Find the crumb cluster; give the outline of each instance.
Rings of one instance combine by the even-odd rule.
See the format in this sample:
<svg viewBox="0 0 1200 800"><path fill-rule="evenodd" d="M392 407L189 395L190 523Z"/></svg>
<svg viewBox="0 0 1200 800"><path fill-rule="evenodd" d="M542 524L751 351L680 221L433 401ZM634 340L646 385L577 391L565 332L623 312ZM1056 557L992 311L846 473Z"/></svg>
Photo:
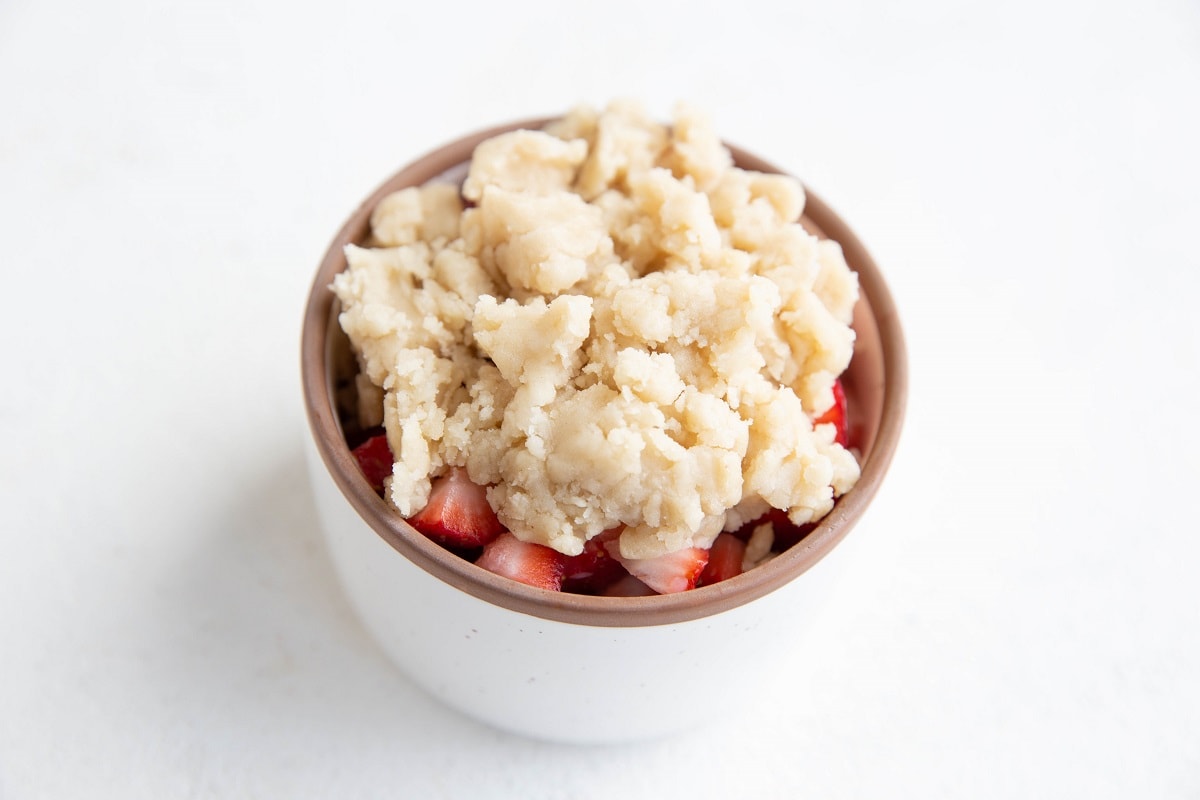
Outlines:
<svg viewBox="0 0 1200 800"><path fill-rule="evenodd" d="M518 537L576 555L595 534L621 525L620 553L642 559L687 547L708 547L721 530L733 530L774 507L799 525L822 517L860 475L855 457L834 440L834 427L811 422L832 404L831 384L850 362L855 338L850 322L859 287L836 242L815 239L797 223L804 205L803 187L792 177L739 170L703 116L682 108L671 127L656 123L633 104L615 102L602 112L581 107L543 130L521 130L494 137L477 147L463 187L437 183L395 192L380 203L371 217L372 242L346 248L348 267L332 284L343 308L340 320L360 359L360 415L383 425L396 460L386 496L407 517L427 503L432 478L458 465L482 486L502 523Z"/></svg>

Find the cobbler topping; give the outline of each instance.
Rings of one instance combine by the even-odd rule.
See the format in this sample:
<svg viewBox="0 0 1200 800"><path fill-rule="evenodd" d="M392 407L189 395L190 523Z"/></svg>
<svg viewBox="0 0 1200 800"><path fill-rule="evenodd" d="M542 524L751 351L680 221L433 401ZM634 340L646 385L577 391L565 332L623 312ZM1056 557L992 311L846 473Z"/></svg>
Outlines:
<svg viewBox="0 0 1200 800"><path fill-rule="evenodd" d="M796 179L738 169L703 116L682 108L670 128L652 121L635 104L615 103L602 112L581 108L540 131L521 129L479 144L462 188L437 183L392 193L372 213L372 241L346 249L348 267L332 284L343 308L340 319L360 361L359 414L367 425L382 422L394 460L385 495L404 517L412 517L429 505L433 483L466 472L513 538L577 557L602 533L613 556L624 564L712 546L719 533L738 531L776 508L796 527L820 519L859 477L859 465L844 443L844 414L835 403L834 384L851 359L855 335L849 324L859 288L836 243L811 237L798 223L805 196ZM751 566L766 557L762 534L754 534L747 548L723 547L722 575L741 557ZM505 559L519 551L505 538Z"/></svg>

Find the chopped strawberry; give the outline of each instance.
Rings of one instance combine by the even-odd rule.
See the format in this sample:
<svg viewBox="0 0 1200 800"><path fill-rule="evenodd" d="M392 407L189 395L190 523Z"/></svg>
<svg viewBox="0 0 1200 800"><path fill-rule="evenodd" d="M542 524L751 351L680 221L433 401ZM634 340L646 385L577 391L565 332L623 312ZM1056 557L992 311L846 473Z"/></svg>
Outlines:
<svg viewBox="0 0 1200 800"><path fill-rule="evenodd" d="M610 597L629 597L652 596L658 593L641 581L631 575L627 574L605 587L601 594Z"/></svg>
<svg viewBox="0 0 1200 800"><path fill-rule="evenodd" d="M471 483L465 468L455 467L446 474L434 480L429 501L424 508L408 520L413 527L438 543L451 548L469 548L484 545L494 540L505 530L487 500L485 487Z"/></svg>
<svg viewBox="0 0 1200 800"><path fill-rule="evenodd" d="M622 564L630 574L647 584L652 589L662 594L680 592L694 588L697 580L708 560L708 551L701 548L686 548L678 551L647 559L628 559L620 555L619 540L615 538L605 543L606 548L611 556Z"/></svg>
<svg viewBox="0 0 1200 800"><path fill-rule="evenodd" d="M539 544L525 542L508 532L504 532L487 545L475 564L496 574L536 587L558 592L562 586L566 557L551 548Z"/></svg>
<svg viewBox="0 0 1200 800"><path fill-rule="evenodd" d="M779 515L781 519L773 521L774 539L772 550L776 552L781 552L791 547L799 542L815 529L817 523L808 523L797 526L788 519L781 511Z"/></svg>
<svg viewBox="0 0 1200 800"><path fill-rule="evenodd" d="M386 435L380 434L366 440L352 451L361 471L368 482L377 493L382 493L384 485L384 479L392 474L394 459L389 447Z"/></svg>
<svg viewBox="0 0 1200 800"><path fill-rule="evenodd" d="M849 442L847 418L847 404L843 386L840 379L834 382L833 388L834 404L820 416L813 420L814 426L822 424L834 424L837 432L834 440L844 447L849 447Z"/></svg>
<svg viewBox="0 0 1200 800"><path fill-rule="evenodd" d="M611 556L605 547L605 542L619 535L620 528L601 533L586 542L582 554L566 557L565 564L564 590L577 593L592 594L597 593L627 574L622 565Z"/></svg>
<svg viewBox="0 0 1200 800"><path fill-rule="evenodd" d="M774 534L773 551L780 552L787 549L801 540L815 528L815 523L808 523L798 526L791 522L784 511L777 509L772 509L766 514L739 528L733 535L741 541L748 541L754 530L759 526L770 521Z"/></svg>
<svg viewBox="0 0 1200 800"><path fill-rule="evenodd" d="M732 534L723 532L717 536L710 549L708 561L702 572L698 581L698 585L708 585L726 580L742 573L742 565L747 544Z"/></svg>

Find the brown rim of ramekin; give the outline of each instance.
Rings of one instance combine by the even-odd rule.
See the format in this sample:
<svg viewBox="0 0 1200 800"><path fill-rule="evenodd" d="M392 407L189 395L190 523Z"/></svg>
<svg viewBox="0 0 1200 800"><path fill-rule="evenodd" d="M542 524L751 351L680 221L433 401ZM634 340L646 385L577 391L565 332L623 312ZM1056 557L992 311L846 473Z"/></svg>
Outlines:
<svg viewBox="0 0 1200 800"><path fill-rule="evenodd" d="M369 526L402 556L443 581L489 603L533 616L572 624L613 627L653 626L679 623L717 614L761 597L800 576L844 538L874 497L890 464L899 439L907 394L907 364L903 336L892 298L871 256L842 220L816 196L807 192L804 220L841 245L877 324L882 353L883 393L880 422L857 483L804 539L768 562L724 582L676 594L645 597L604 597L540 590L491 573L446 550L413 529L366 483L345 441L327 378L327 339L330 325L335 323L334 296L329 287L335 275L345 267L344 246L367 238L370 212L388 193L410 186L421 185L468 161L476 146L485 139L510 130L542 127L550 118L540 118L501 126L469 135L423 156L388 179L358 207L332 242L314 279L303 324L301 370L308 419L319 453L340 490ZM777 174L780 170L739 148L730 147L738 167Z"/></svg>

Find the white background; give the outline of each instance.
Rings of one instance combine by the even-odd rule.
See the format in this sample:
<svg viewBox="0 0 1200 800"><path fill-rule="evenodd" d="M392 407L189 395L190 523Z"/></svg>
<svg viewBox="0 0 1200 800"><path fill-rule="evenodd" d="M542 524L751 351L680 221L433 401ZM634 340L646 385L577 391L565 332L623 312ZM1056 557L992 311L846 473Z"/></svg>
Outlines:
<svg viewBox="0 0 1200 800"><path fill-rule="evenodd" d="M0 437L0 797L9 798L419 797L423 798L1200 797L1200 530L1193 500L1200 492L1200 321L1200 7L1192 0L1116 3L697 3L347 2L318 9L279 0L222 0L201 4L0 1ZM731 675L703 701L728 722L676 739L632 746L575 749L509 737L441 708L394 670L351 617L320 542L303 466L297 331L309 282L326 244L354 205L395 168L439 143L481 126L630 95L664 118L679 98L707 108L722 134L798 174L853 225L888 275L908 333L913 385L905 434L885 490L849 541L855 556L833 612L818 624L791 693L765 708L741 708L739 688L756 674Z"/></svg>

